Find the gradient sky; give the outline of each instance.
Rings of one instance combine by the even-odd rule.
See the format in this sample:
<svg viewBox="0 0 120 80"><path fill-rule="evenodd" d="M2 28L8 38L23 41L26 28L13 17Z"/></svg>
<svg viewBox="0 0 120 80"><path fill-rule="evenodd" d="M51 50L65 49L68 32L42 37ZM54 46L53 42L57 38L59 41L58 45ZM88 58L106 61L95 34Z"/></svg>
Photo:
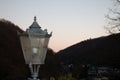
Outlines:
<svg viewBox="0 0 120 80"><path fill-rule="evenodd" d="M49 32L53 31L53 35L50 40L49 47L53 49L54 51L58 51L76 43L81 42L79 41L85 40L90 38L94 38L107 35L106 34L106 30L105 32L104 27L106 25L105 16L108 12L108 9L111 8L111 0L0 0L0 18L3 18L8 20L14 23L20 27L21 29L25 30L32 24L34 16L37 16L37 21L43 29L48 29L48 33Z"/></svg>

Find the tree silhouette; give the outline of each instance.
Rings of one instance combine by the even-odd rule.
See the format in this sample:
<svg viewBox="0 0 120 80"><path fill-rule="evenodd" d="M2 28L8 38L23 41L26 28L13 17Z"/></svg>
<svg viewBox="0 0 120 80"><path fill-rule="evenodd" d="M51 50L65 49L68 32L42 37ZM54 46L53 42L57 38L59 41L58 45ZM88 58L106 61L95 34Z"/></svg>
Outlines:
<svg viewBox="0 0 120 80"><path fill-rule="evenodd" d="M114 4L112 9L109 9L109 12L106 16L108 22L106 26L105 25L105 29L111 34L118 33L120 32L120 0L114 0Z"/></svg>

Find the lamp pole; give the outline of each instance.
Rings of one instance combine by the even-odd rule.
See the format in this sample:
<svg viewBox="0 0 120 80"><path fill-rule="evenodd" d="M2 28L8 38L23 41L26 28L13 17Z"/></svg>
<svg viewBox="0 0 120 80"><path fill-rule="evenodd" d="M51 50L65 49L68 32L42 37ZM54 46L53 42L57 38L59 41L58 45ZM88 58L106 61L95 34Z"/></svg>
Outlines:
<svg viewBox="0 0 120 80"><path fill-rule="evenodd" d="M48 34L47 29L43 30L41 28L39 24L37 23L36 18L37 17L34 17L34 21L31 26L27 29L26 30L25 32L21 33L19 33L21 44L24 57L26 64L28 64L30 69L31 74L31 78L28 78L28 80L40 80L38 77L40 65L43 64L44 64L45 59L47 51L47 47L49 42L49 38L51 37L52 33Z"/></svg>

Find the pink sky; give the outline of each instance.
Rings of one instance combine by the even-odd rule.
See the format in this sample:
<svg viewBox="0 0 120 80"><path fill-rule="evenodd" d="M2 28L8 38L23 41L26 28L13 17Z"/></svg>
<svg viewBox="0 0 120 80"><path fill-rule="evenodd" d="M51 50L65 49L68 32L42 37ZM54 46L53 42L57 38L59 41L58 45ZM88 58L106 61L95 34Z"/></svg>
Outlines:
<svg viewBox="0 0 120 80"><path fill-rule="evenodd" d="M106 24L105 20L105 16L108 12L108 8L112 7L111 6L111 1L109 0L0 0L0 9L1 13L0 14L0 18L4 18L14 23L24 30L30 26L32 24L34 16L37 16L37 21L43 29L48 29L49 32L53 31L53 35L50 40L49 46L56 52L69 46L84 40L91 38L102 36L106 35L104 28L104 27Z"/></svg>

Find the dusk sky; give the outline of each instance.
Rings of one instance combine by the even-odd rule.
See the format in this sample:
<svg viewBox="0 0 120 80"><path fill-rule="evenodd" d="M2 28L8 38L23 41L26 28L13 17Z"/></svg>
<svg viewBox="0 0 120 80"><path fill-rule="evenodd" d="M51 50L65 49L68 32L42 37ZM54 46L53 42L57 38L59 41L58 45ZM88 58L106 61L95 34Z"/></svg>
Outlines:
<svg viewBox="0 0 120 80"><path fill-rule="evenodd" d="M53 32L53 34L50 40L49 47L53 49L54 51L58 51L67 47L71 45L75 44L79 42L90 38L94 38L107 35L106 30L105 32L104 26L107 24L105 19L105 15L108 14L109 10L108 9L112 7L112 0L0 0L0 18L3 18L12 22L17 25L22 29L25 30L32 24L34 16L38 17L37 18L37 21L42 28L43 29L48 29L48 32Z"/></svg>

